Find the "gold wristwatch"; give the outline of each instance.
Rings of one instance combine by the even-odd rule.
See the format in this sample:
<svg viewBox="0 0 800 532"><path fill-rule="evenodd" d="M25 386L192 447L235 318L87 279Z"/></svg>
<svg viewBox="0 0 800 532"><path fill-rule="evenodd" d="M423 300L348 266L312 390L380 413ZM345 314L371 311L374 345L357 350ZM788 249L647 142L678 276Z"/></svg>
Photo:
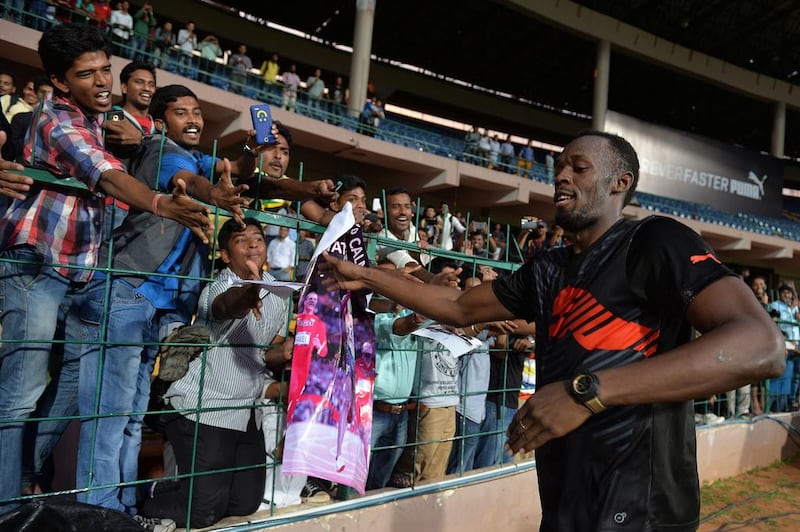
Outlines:
<svg viewBox="0 0 800 532"><path fill-rule="evenodd" d="M599 381L596 375L592 373L584 373L576 376L568 386L568 391L573 398L579 403L586 407L592 414L597 414L605 410L606 406L599 400Z"/></svg>

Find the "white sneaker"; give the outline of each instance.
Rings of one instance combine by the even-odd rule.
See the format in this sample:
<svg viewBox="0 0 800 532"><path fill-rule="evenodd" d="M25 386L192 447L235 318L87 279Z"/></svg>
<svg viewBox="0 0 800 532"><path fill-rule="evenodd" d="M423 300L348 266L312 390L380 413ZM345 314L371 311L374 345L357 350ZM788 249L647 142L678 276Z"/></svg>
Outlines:
<svg viewBox="0 0 800 532"><path fill-rule="evenodd" d="M172 532L177 528L176 523L170 519L149 518L138 514L132 517L143 529L152 532Z"/></svg>
<svg viewBox="0 0 800 532"><path fill-rule="evenodd" d="M707 425L713 425L721 423L725 421L725 417L718 416L710 412L703 415L703 423Z"/></svg>

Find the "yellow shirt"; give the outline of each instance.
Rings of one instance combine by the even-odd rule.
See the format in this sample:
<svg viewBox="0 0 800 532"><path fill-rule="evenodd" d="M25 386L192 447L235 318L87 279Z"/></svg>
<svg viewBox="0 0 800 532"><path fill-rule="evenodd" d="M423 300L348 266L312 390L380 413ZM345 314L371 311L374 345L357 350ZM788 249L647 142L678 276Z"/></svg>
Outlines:
<svg viewBox="0 0 800 532"><path fill-rule="evenodd" d="M264 80L267 84L271 84L275 83L279 70L279 66L277 62L265 61L262 65L260 71L264 78Z"/></svg>
<svg viewBox="0 0 800 532"><path fill-rule="evenodd" d="M9 123L16 114L23 112L30 112L34 109L29 105L20 97L13 105L9 105L11 100L11 95L5 95L0 98L0 106L5 116Z"/></svg>

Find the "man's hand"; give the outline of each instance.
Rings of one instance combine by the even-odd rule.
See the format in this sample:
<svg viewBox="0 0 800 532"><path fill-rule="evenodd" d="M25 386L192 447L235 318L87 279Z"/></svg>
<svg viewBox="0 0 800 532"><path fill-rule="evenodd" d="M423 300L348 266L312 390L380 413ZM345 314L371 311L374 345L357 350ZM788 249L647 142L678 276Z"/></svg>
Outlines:
<svg viewBox="0 0 800 532"><path fill-rule="evenodd" d="M332 180L328 179L313 181L309 182L312 188L313 195L318 198L327 203L329 203L337 200L339 195Z"/></svg>
<svg viewBox="0 0 800 532"><path fill-rule="evenodd" d="M245 305L249 307L257 321L261 319L262 316L260 310L262 306L262 301L260 297L260 287L257 285L253 285L248 287L247 291L243 298ZM260 266L248 258L245 262L250 274L248 279L253 280L261 280L260 270Z"/></svg>
<svg viewBox="0 0 800 532"><path fill-rule="evenodd" d="M401 268L394 270L386 270L390 273L398 275L404 279L412 281L418 283L424 283L424 281L413 274L418 271L422 269L422 266L413 262L406 265Z"/></svg>
<svg viewBox="0 0 800 532"><path fill-rule="evenodd" d="M293 357L293 352L294 338L293 336L286 339L283 344L283 348L281 352L282 356L282 359L285 364L289 364Z"/></svg>
<svg viewBox="0 0 800 532"><path fill-rule="evenodd" d="M19 174L13 172L18 171L23 171L24 167L20 164L4 160L0 156L0 194L19 200L26 200L26 195L22 192L28 192L31 186L34 182L32 178ZM1 150L7 140L7 136L5 132L0 131L0 148Z"/></svg>
<svg viewBox="0 0 800 532"><path fill-rule="evenodd" d="M157 199L158 215L171 219L187 227L205 243L208 243L208 236L214 230L208 217L208 209L202 205L192 200L186 193L186 182L182 179L177 179L172 195Z"/></svg>
<svg viewBox="0 0 800 532"><path fill-rule="evenodd" d="M366 218L365 219L362 224L362 233L380 233L383 229L383 223L379 220L373 221Z"/></svg>
<svg viewBox="0 0 800 532"><path fill-rule="evenodd" d="M485 328L490 330L495 333L500 334L504 334L511 333L515 332L518 326L513 320L504 320L500 321L489 322L485 324Z"/></svg>
<svg viewBox="0 0 800 532"><path fill-rule="evenodd" d="M530 341L527 336L524 338L520 338L516 339L513 345L513 350L518 351L533 351L535 347L535 342Z"/></svg>
<svg viewBox="0 0 800 532"><path fill-rule="evenodd" d="M241 194L250 188L246 185L233 186L231 175L231 163L226 157L223 161L223 168L220 180L211 190L210 197L210 203L220 208L231 212L233 217L239 224L244 225L242 208L247 206L250 202L250 200L241 196Z"/></svg>
<svg viewBox="0 0 800 532"><path fill-rule="evenodd" d="M481 282L487 282L492 281L498 278L498 273L490 266L481 265L478 267L481 275Z"/></svg>
<svg viewBox="0 0 800 532"><path fill-rule="evenodd" d="M437 274L432 277L429 282L431 284L446 286L453 288L459 288L459 276L462 271L462 267L455 270L456 271L448 272L444 271Z"/></svg>
<svg viewBox="0 0 800 532"><path fill-rule="evenodd" d="M280 344L266 351L265 356L265 362L268 368L275 372L280 371L290 365L292 359L293 349L293 337L288 337Z"/></svg>
<svg viewBox="0 0 800 532"><path fill-rule="evenodd" d="M332 273L336 283L341 289L348 290L357 290L367 288L363 278L363 272L367 269L350 262L339 259L331 255L326 251L321 255L325 259L325 263L320 265L322 271Z"/></svg>
<svg viewBox="0 0 800 532"><path fill-rule="evenodd" d="M123 120L108 120L104 121L101 127L105 130L105 143L109 148L112 153L126 155L132 154L141 144L143 136L140 130L131 122L127 118Z"/></svg>
<svg viewBox="0 0 800 532"><path fill-rule="evenodd" d="M512 455L521 452L527 452L538 448L553 439L563 436L583 424L592 414L586 407L578 403L568 394L565 381L548 384L537 390L516 413L507 431L508 438L505 448L507 454Z"/></svg>

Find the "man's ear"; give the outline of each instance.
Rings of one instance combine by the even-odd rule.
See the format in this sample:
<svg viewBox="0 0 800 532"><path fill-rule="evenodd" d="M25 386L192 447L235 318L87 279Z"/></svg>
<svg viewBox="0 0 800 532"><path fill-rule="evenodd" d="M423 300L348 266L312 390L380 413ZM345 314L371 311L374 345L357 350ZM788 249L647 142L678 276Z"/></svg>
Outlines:
<svg viewBox="0 0 800 532"><path fill-rule="evenodd" d="M612 183L611 194L626 194L632 185L633 183L633 176L630 172L626 172L612 178Z"/></svg>
<svg viewBox="0 0 800 532"><path fill-rule="evenodd" d="M329 204L329 208L333 211L337 213L341 211L341 207L339 206L337 201L331 201Z"/></svg>
<svg viewBox="0 0 800 532"><path fill-rule="evenodd" d="M166 132L166 125L162 119L155 119L154 122L157 131L161 132L163 130L165 134Z"/></svg>
<svg viewBox="0 0 800 532"><path fill-rule="evenodd" d="M55 89L64 94L70 94L70 88L66 81L59 78L55 75L51 75L50 80Z"/></svg>
<svg viewBox="0 0 800 532"><path fill-rule="evenodd" d="M230 264L230 257L228 253L228 251L223 249L224 250L220 250L220 257L223 262L227 265Z"/></svg>

